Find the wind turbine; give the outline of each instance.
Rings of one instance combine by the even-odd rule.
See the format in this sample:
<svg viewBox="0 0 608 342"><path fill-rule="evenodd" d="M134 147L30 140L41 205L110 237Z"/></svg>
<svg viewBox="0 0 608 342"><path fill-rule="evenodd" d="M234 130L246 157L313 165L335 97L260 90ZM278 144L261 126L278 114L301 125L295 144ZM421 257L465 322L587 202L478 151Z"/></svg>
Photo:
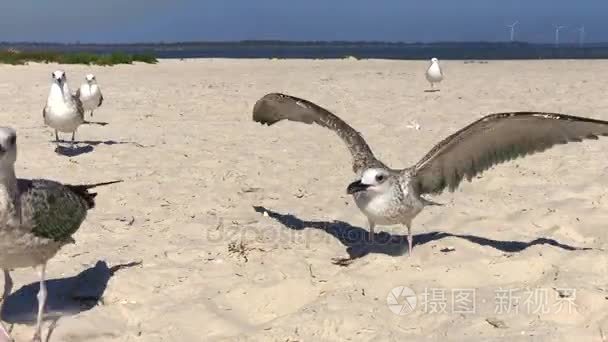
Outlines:
<svg viewBox="0 0 608 342"><path fill-rule="evenodd" d="M514 40L515 27L518 23L518 21L515 21L514 23L510 25L506 25L507 28L510 28L510 41L513 42Z"/></svg>
<svg viewBox="0 0 608 342"><path fill-rule="evenodd" d="M560 30L566 28L566 26L562 26L554 25L555 29L555 45L558 46L559 44L559 34Z"/></svg>
<svg viewBox="0 0 608 342"><path fill-rule="evenodd" d="M585 37L585 27L583 24L581 27L577 29L579 33L579 46L583 46L584 45Z"/></svg>

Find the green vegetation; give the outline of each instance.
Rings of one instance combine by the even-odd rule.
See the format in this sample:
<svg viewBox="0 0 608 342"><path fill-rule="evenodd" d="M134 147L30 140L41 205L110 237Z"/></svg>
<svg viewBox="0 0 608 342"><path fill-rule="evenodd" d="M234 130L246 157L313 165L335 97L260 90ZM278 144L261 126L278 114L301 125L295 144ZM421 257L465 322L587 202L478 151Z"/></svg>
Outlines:
<svg viewBox="0 0 608 342"><path fill-rule="evenodd" d="M24 52L12 49L0 50L0 64L22 65L28 62L34 62L47 63L100 65L109 66L119 64L131 64L134 62L140 62L154 64L158 62L154 56L146 54L129 54L118 52L107 54L98 54L83 52L78 52L70 53L34 51L28 52Z"/></svg>

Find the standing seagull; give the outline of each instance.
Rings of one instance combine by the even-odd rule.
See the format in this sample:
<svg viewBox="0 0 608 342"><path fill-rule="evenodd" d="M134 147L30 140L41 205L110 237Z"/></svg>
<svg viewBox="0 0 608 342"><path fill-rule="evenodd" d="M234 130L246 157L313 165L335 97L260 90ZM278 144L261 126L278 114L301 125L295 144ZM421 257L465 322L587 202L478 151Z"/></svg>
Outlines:
<svg viewBox="0 0 608 342"><path fill-rule="evenodd" d="M429 67L426 72L426 77L427 81L431 84L431 90L434 90L434 83L438 83L442 81L443 77L443 74L439 65L439 62L437 58L431 58L431 63Z"/></svg>
<svg viewBox="0 0 608 342"><path fill-rule="evenodd" d="M470 181L476 175L499 163L545 150L555 145L581 141L585 139L598 139L599 135L608 136L608 121L604 121L553 113L527 112L497 113L485 116L448 137L436 145L416 165L403 169L392 169L376 158L360 133L329 111L309 101L283 94L271 93L258 100L253 109L253 121L271 125L284 119L310 124L314 123L332 130L345 142L353 157L353 169L358 179L347 186L346 192L353 196L358 207L368 218L371 236L376 224L386 225L403 224L407 227L408 255L412 254L413 241L411 230L412 221L425 206L438 204L423 198L423 194L438 194L447 188L453 193L464 177Z"/></svg>
<svg viewBox="0 0 608 342"><path fill-rule="evenodd" d="M84 111L82 103L79 98L71 93L68 86L65 72L60 69L52 73L53 83L52 83L46 105L43 110L43 116L45 124L51 127L55 130L56 141L59 142L58 131L66 133L72 133L72 148L74 145L75 133L79 126L84 123Z"/></svg>
<svg viewBox="0 0 608 342"><path fill-rule="evenodd" d="M77 91L75 96L78 97L82 103L84 111L91 111L91 118L93 115L93 111L102 105L103 101L103 96L100 89L99 85L97 83L96 77L92 74L87 74L85 77L86 83L83 83Z"/></svg>
<svg viewBox="0 0 608 342"><path fill-rule="evenodd" d="M9 269L40 266L40 287L38 295L38 313L34 341L40 341L44 307L47 294L45 284L46 263L66 244L74 242L72 235L77 231L84 220L88 210L94 207L96 193L89 192L90 188L120 182L116 181L86 185L63 185L55 181L40 179L16 179L14 167L16 159L16 133L12 128L0 127L0 266L3 270L5 279L4 292L1 298L5 299L11 292L13 283L9 273Z"/></svg>

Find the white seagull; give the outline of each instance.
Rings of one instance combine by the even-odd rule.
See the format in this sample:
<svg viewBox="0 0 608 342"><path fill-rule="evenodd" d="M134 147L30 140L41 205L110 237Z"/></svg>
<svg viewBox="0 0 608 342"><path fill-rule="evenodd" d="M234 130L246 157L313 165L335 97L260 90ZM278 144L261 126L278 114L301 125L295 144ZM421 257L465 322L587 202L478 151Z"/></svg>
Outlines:
<svg viewBox="0 0 608 342"><path fill-rule="evenodd" d="M92 118L94 110L101 106L104 99L99 86L96 79L95 75L91 74L87 74L85 77L86 83L83 83L77 91L75 96L78 97L82 103L84 111L90 111L90 115Z"/></svg>
<svg viewBox="0 0 608 342"><path fill-rule="evenodd" d="M79 126L85 122L84 117L84 111L82 103L78 97L70 92L67 82L66 73L60 69L52 73L53 83L52 83L46 105L43 110L43 117L45 124L49 126L55 130L56 141L59 142L58 131L65 133L72 133L72 148L74 144L75 133Z"/></svg>
<svg viewBox="0 0 608 342"><path fill-rule="evenodd" d="M386 225L401 224L407 226L408 254L412 253L413 239L411 231L412 221L427 205L439 205L421 196L428 194L438 194L447 189L454 191L464 178L470 181L477 175L497 164L545 150L557 144L565 144L608 135L608 121L604 121L555 113L529 112L516 112L492 114L481 118L441 141L413 166L402 169L392 169L375 157L361 134L331 112L309 101L283 94L273 93L264 96L256 102L253 111L253 121L270 125L285 119L310 124L314 123L332 130L345 142L353 157L353 170L356 174L356 180L348 185L346 192L352 195L359 209L367 216L371 235L376 224Z"/></svg>
<svg viewBox="0 0 608 342"><path fill-rule="evenodd" d="M0 267L4 273L4 292L1 299L5 299L11 292L13 283L9 271L15 268L33 267L40 266L40 289L38 295L38 313L34 341L40 341L44 308L47 295L45 284L45 274L47 262L66 244L74 242L72 235L77 231L84 220L88 210L94 207L96 194L88 191L95 187L120 182L116 181L85 185L64 185L54 181L42 179L16 179L14 166L17 154L16 133L12 128L0 127ZM0 338L3 336L1 327ZM8 335L4 329L4 336Z"/></svg>
<svg viewBox="0 0 608 342"><path fill-rule="evenodd" d="M437 58L431 58L431 63L429 67L426 72L426 77L427 81L431 84L431 88L433 91L434 87L434 84L437 83L441 82L443 79L443 74L439 64L439 62Z"/></svg>

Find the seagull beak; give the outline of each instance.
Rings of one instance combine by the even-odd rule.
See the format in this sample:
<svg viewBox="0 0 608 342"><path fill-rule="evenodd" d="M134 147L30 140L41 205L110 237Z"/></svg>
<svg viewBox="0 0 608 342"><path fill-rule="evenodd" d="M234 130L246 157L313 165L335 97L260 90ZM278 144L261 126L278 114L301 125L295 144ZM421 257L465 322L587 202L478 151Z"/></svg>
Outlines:
<svg viewBox="0 0 608 342"><path fill-rule="evenodd" d="M365 184L364 184L359 180L349 184L347 188L347 194L349 194L351 195L361 191L365 191L370 186Z"/></svg>

